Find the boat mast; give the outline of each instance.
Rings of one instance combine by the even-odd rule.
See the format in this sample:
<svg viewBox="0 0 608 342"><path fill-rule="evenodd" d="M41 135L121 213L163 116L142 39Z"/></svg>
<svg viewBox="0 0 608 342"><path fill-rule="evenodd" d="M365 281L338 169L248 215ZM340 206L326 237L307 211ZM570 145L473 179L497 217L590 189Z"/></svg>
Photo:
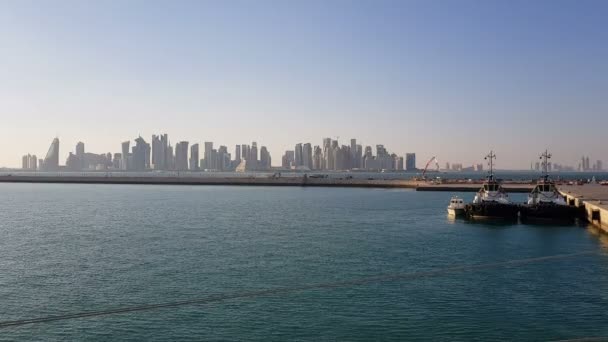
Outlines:
<svg viewBox="0 0 608 342"><path fill-rule="evenodd" d="M542 171L543 173L542 177L546 180L548 179L548 158L549 160L552 156L549 152L548 154L548 150L545 150L544 153L541 154L540 159L543 160L542 165L543 166Z"/></svg>
<svg viewBox="0 0 608 342"><path fill-rule="evenodd" d="M489 179L492 180L493 180L493 159L497 158L496 157L496 156L491 149L490 153L483 159L489 160L488 164L490 168L489 175Z"/></svg>

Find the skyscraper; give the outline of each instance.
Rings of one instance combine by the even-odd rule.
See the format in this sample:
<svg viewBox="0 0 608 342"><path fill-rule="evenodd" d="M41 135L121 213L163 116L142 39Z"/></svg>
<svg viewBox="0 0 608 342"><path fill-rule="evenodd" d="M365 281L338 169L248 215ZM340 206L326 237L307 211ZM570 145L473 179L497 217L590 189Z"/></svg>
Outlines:
<svg viewBox="0 0 608 342"><path fill-rule="evenodd" d="M55 138L52 142L45 157L43 165L44 165L44 171L59 171L59 139Z"/></svg>
<svg viewBox="0 0 608 342"><path fill-rule="evenodd" d="M271 167L271 157L266 147L267 146L262 146L260 150L260 157L259 170L269 170Z"/></svg>
<svg viewBox="0 0 608 342"><path fill-rule="evenodd" d="M213 142L205 142L204 144L205 148L204 157L205 163L204 168L207 169L215 169L214 161L212 156L213 152Z"/></svg>
<svg viewBox="0 0 608 342"><path fill-rule="evenodd" d="M237 164L241 162L241 147L240 145L236 145L235 150L235 160Z"/></svg>
<svg viewBox="0 0 608 342"><path fill-rule="evenodd" d="M313 168L312 146L310 143L309 143L307 143L302 146L302 166L312 170Z"/></svg>
<svg viewBox="0 0 608 342"><path fill-rule="evenodd" d="M196 171L200 169L199 164L199 144L194 144L191 146L190 153L190 170Z"/></svg>
<svg viewBox="0 0 608 342"><path fill-rule="evenodd" d="M247 160L247 164L248 168L252 170L256 170L257 169L258 159L258 155L257 142L252 142L252 143L249 155L249 159Z"/></svg>
<svg viewBox="0 0 608 342"><path fill-rule="evenodd" d="M351 139L350 149L351 159L350 157L351 160L349 168L351 169L356 168L360 167L359 166L357 162L357 146L356 139Z"/></svg>
<svg viewBox="0 0 608 342"><path fill-rule="evenodd" d="M411 171L416 170L416 154L414 153L406 153L405 163L406 165L406 169L407 171Z"/></svg>
<svg viewBox="0 0 608 342"><path fill-rule="evenodd" d="M295 156L294 151L287 150L283 156L282 159L282 167L287 169L291 169L293 165L294 167L295 165Z"/></svg>
<svg viewBox="0 0 608 342"><path fill-rule="evenodd" d="M37 170L38 162L37 157L34 155L27 154L22 157L22 169L34 171Z"/></svg>
<svg viewBox="0 0 608 342"><path fill-rule="evenodd" d="M185 141L184 141L177 143L175 149L175 169L179 171L184 171L188 170L188 148L189 142Z"/></svg>
<svg viewBox="0 0 608 342"><path fill-rule="evenodd" d="M150 165L150 145L140 136L135 139L135 145L132 149L132 155L133 165L128 168L137 171L145 171Z"/></svg>
<svg viewBox="0 0 608 342"><path fill-rule="evenodd" d="M152 168L156 170L169 170L168 154L169 144L167 133L159 136L155 135L152 136Z"/></svg>
<svg viewBox="0 0 608 342"><path fill-rule="evenodd" d="M128 164L130 153L130 141L126 141L121 144L121 152L122 158L121 169L124 170L129 170L129 166Z"/></svg>
<svg viewBox="0 0 608 342"><path fill-rule="evenodd" d="M75 149L77 162L79 164L75 167L79 169L81 169L79 170L85 169L85 144L82 142L78 142Z"/></svg>
<svg viewBox="0 0 608 342"><path fill-rule="evenodd" d="M331 152L330 154L331 146L331 138L324 138L323 141L323 148L322 146L323 152L323 164L321 168L325 170L330 169L330 164ZM332 166L333 168L333 164L331 164Z"/></svg>
<svg viewBox="0 0 608 342"><path fill-rule="evenodd" d="M293 166L297 167L295 168L303 166L303 148L301 143L297 143L299 144L296 144L294 149L295 159L295 165Z"/></svg>

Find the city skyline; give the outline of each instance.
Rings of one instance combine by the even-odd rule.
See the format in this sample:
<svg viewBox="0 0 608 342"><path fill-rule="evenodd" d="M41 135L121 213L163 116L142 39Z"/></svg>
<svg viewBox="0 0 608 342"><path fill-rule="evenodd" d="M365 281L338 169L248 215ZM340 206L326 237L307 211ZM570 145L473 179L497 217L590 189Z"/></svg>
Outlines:
<svg viewBox="0 0 608 342"><path fill-rule="evenodd" d="M21 156L21 169L49 171L120 170L138 171L155 170L188 171L268 171L272 169L313 170L331 170L406 171L421 170L425 168L447 171L481 171L485 169L483 161L470 164L446 161L444 167L440 166L438 157L434 156L426 162L420 159L418 165L415 151L400 154L389 151L383 144L359 144L356 138L349 139L349 144L340 144L339 137L331 138L323 138L320 144L297 142L294 147L283 151L281 158L275 158L272 164L272 154L263 144L258 148L258 143L254 141L250 144L237 144L231 147L220 144L214 146L214 142L206 141L200 143L181 140L173 144L167 133L151 135L149 142L140 135L132 140L122 141L120 151L98 153L85 149L84 141L78 141L74 149L66 148L67 157L63 165L59 137L53 139L46 153L37 160L36 153L29 152ZM547 171L604 171L602 159L594 159L583 155L578 164L566 164L559 162L549 162ZM538 161L531 161L528 169L512 169L496 167L495 169L540 171L542 164ZM239 164L243 160L249 160L249 165ZM210 154L211 162L206 160ZM199 152L199 146L204 147Z"/></svg>
<svg viewBox="0 0 608 342"><path fill-rule="evenodd" d="M436 155L440 160L473 165L490 149L499 150L498 168L528 170L537 152L549 147L562 165L577 165L583 154L594 160L608 160L603 131L608 124L608 105L603 97L608 91L608 32L605 28L608 6L607 2L504 2L460 1L451 3L424 1L331 2L315 1L284 3L271 1L181 2L110 1L86 3L60 0L49 3L4 0L0 5L0 78L0 105L2 133L0 137L0 166L19 167L21 155L29 152L44 157L50 138L59 136L66 147L83 140L94 151L114 151L115 142L140 134L147 138L158 130L189 142L216 141L231 147L244 141L265 141L276 166L284 151L293 148L294 141L315 142L321 137L357 137L360 141L383 143L399 155L415 150L420 162ZM17 154L11 149L17 143L20 147Z"/></svg>

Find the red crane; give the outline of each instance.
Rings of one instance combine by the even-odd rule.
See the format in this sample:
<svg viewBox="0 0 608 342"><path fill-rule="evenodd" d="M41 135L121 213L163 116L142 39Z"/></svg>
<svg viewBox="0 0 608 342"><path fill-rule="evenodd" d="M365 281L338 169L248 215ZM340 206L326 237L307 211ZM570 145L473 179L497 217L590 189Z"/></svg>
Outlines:
<svg viewBox="0 0 608 342"><path fill-rule="evenodd" d="M434 155L426 164L422 174L422 179L426 179L426 173L430 164L434 161L435 161L436 167L438 172L439 170L439 163L436 157Z"/></svg>

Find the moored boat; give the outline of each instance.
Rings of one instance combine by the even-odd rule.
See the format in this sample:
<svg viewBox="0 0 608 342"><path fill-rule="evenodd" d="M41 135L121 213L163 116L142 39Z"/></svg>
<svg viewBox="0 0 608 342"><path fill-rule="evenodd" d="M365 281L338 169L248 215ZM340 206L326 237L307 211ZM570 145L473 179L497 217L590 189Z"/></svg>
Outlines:
<svg viewBox="0 0 608 342"><path fill-rule="evenodd" d="M447 208L448 214L452 216L461 216L465 214L465 204L463 199L458 197L459 196L455 196L451 198L450 203Z"/></svg>
<svg viewBox="0 0 608 342"><path fill-rule="evenodd" d="M579 209L573 206L568 206L566 200L559 192L556 187L554 182L549 178L548 171L548 161L551 157L547 150L539 157L543 160L542 164L543 168L543 174L532 191L528 196L528 201L520 208L521 217L522 221L543 220L573 220L579 215Z"/></svg>
<svg viewBox="0 0 608 342"><path fill-rule="evenodd" d="M508 195L498 180L494 177L493 170L493 161L497 156L491 151L485 158L488 162L490 168L489 173L482 187L477 193L472 203L466 205L465 210L467 218L483 218L506 219L517 219L519 212L519 206L511 202Z"/></svg>

